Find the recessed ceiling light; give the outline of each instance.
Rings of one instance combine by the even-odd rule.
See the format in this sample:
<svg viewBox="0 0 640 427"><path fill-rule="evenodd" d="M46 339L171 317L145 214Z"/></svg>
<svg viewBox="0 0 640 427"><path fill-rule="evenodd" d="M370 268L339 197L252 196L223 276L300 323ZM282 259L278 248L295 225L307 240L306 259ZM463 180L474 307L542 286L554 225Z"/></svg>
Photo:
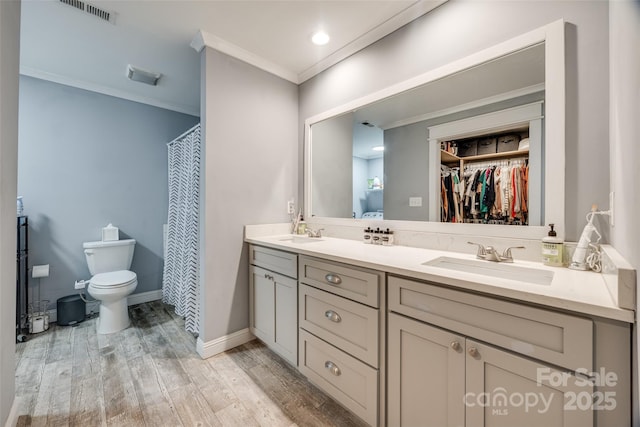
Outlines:
<svg viewBox="0 0 640 427"><path fill-rule="evenodd" d="M371 150L376 151L384 151L384 146L376 146L371 148L373 149Z"/></svg>
<svg viewBox="0 0 640 427"><path fill-rule="evenodd" d="M330 38L329 35L322 31L317 31L319 32L314 33L312 37L312 42L315 44L320 46L325 45L329 42Z"/></svg>

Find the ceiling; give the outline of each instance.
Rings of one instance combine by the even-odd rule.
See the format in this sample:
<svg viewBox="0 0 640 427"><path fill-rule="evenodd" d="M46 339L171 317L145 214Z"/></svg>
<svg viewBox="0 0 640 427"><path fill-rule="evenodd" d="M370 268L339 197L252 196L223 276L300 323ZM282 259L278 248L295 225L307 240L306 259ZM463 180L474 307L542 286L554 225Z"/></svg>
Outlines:
<svg viewBox="0 0 640 427"><path fill-rule="evenodd" d="M86 3L110 12L111 23L57 0L23 0L21 28L21 73L27 75L194 115L200 115L200 56L197 49L207 45L237 57L295 83L302 82L441 4L447 0L298 0L276 1L267 0L199 1L177 0L90 0ZM156 87L127 80L126 73L128 64L163 75ZM321 28L332 37L327 45L318 48L310 42L311 35ZM77 4L81 0L64 0Z"/></svg>

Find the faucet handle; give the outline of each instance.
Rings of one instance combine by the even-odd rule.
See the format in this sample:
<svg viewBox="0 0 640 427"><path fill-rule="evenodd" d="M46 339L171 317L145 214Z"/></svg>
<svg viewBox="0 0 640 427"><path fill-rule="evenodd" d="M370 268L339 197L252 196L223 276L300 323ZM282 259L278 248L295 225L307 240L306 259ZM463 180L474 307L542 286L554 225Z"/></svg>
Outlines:
<svg viewBox="0 0 640 427"><path fill-rule="evenodd" d="M314 238L318 238L322 237L321 233L324 229L325 228L321 228L317 230L314 230L310 228L307 228L307 232L308 236Z"/></svg>
<svg viewBox="0 0 640 427"><path fill-rule="evenodd" d="M482 257L486 256L486 248L481 244L468 241L467 243L472 245L476 245L478 247L477 256L479 258L484 258Z"/></svg>
<svg viewBox="0 0 640 427"><path fill-rule="evenodd" d="M513 249L525 249L525 246L512 246L514 247L509 247L504 250L502 257L504 261L511 262L513 261L513 257L511 251Z"/></svg>

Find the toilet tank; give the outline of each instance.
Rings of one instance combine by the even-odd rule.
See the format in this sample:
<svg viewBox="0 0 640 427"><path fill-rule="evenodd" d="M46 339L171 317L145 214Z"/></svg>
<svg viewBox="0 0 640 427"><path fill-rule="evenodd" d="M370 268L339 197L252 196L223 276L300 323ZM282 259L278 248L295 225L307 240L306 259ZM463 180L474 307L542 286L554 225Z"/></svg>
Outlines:
<svg viewBox="0 0 640 427"><path fill-rule="evenodd" d="M89 270L92 275L121 270L128 270L131 265L136 241L133 239L128 239L124 240L108 241L85 242L83 246L87 263Z"/></svg>

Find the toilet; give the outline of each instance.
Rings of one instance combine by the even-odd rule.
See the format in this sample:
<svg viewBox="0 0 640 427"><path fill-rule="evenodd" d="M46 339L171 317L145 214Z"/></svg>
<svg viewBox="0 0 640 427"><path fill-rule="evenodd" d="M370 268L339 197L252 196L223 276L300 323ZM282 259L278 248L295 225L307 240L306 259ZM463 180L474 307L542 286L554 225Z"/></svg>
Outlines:
<svg viewBox="0 0 640 427"><path fill-rule="evenodd" d="M128 312L127 297L137 288L137 277L135 273L129 270L132 260L136 241L132 239L121 240L88 242L83 243L84 252L89 270L92 275L87 290L92 297L101 301L97 326L97 333L102 334L115 333L128 327L130 323Z"/></svg>

